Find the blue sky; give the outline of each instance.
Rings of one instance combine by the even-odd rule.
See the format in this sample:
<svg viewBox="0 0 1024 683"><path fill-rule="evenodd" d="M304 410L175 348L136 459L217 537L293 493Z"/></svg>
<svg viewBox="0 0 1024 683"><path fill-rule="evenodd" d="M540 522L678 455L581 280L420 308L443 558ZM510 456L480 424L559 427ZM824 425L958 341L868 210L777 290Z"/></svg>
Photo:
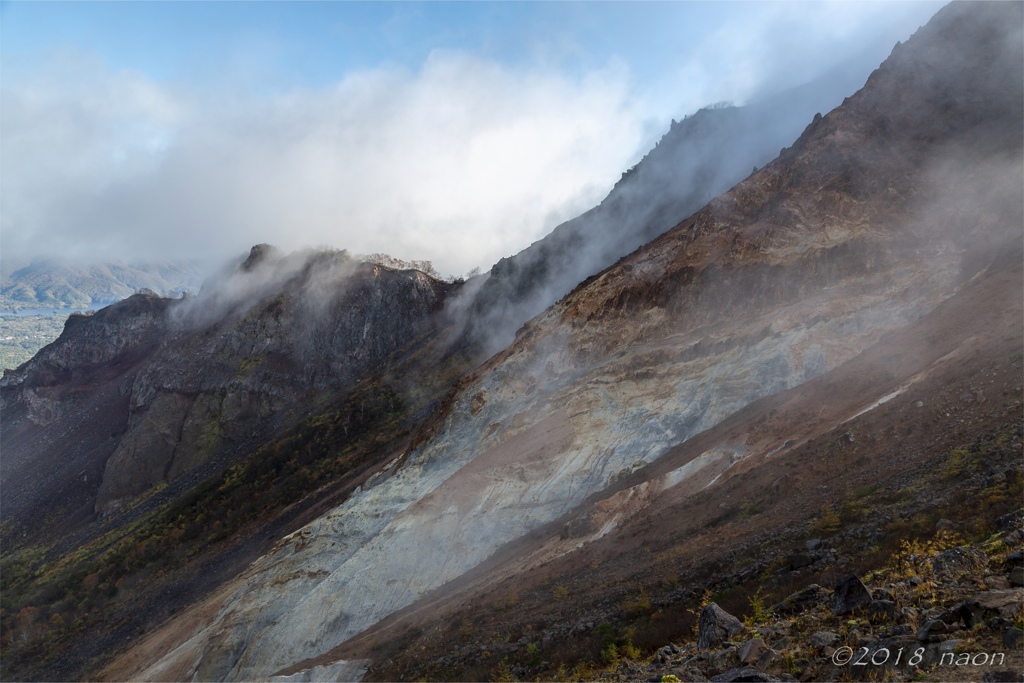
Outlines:
<svg viewBox="0 0 1024 683"><path fill-rule="evenodd" d="M388 251L407 259L433 259L443 272L459 273L515 252L597 201L662 135L670 122L717 100L744 101L810 80L836 65L856 63L865 75L942 5L934 2L415 3L265 2L9 2L0 4L0 249L4 257L152 258L232 255L261 240L292 247L327 244L359 252Z"/></svg>
<svg viewBox="0 0 1024 683"><path fill-rule="evenodd" d="M465 51L506 64L543 63L578 69L601 67L611 56L626 59L637 72L652 75L664 67L665 55L679 49L680 33L707 33L731 17L757 9L754 3L595 3L373 2L6 2L0 10L4 22L3 53L8 58L39 58L50 50L62 47L94 54L114 66L138 69L159 80L189 80L236 68L238 60L255 59L274 68L277 87L318 86L332 82L349 70L393 64L415 69L437 49Z"/></svg>

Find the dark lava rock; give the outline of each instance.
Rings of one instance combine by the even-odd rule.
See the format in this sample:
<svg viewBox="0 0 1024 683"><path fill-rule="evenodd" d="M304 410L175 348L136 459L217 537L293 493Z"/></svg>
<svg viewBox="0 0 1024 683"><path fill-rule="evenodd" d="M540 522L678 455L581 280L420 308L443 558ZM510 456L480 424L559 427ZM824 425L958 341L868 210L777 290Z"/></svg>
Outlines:
<svg viewBox="0 0 1024 683"><path fill-rule="evenodd" d="M902 625L897 625L890 628L886 631L888 637L896 637L914 634L915 630L914 627L908 624L900 624Z"/></svg>
<svg viewBox="0 0 1024 683"><path fill-rule="evenodd" d="M790 558L789 565L792 570L796 570L813 564L813 560L807 555L803 553L797 553Z"/></svg>
<svg viewBox="0 0 1024 683"><path fill-rule="evenodd" d="M718 645L730 637L742 631L743 627L741 622L737 618L721 609L717 604L712 602L702 609L699 618L697 644L699 649L706 650Z"/></svg>
<svg viewBox="0 0 1024 683"><path fill-rule="evenodd" d="M821 631L823 632L815 632L812 636L810 641L812 646L819 649L834 646L839 643L839 635L833 632Z"/></svg>
<svg viewBox="0 0 1024 683"><path fill-rule="evenodd" d="M946 633L947 627L945 623L939 619L933 619L928 621L919 628L916 636L918 640L924 642L941 640L940 635Z"/></svg>
<svg viewBox="0 0 1024 683"><path fill-rule="evenodd" d="M1002 516L996 520L996 526L999 531L1009 531L1021 526L1024 521L1024 516L1019 512L1013 512Z"/></svg>
<svg viewBox="0 0 1024 683"><path fill-rule="evenodd" d="M989 671L984 674L981 679L983 683L1021 683L1024 679L1024 674L1018 672L1007 670Z"/></svg>
<svg viewBox="0 0 1024 683"><path fill-rule="evenodd" d="M781 616L790 616L799 614L822 603L826 599L829 594L827 590L816 584L813 584L808 587L800 591L789 596L782 601L771 607L771 612Z"/></svg>
<svg viewBox="0 0 1024 683"><path fill-rule="evenodd" d="M756 669L749 667L742 667L733 669L712 677L711 681L715 683L721 683L768 682L778 680Z"/></svg>
<svg viewBox="0 0 1024 683"><path fill-rule="evenodd" d="M1007 629L1013 627L1014 622L1009 619L1001 617L993 617L986 622L986 626L990 629L994 630Z"/></svg>
<svg viewBox="0 0 1024 683"><path fill-rule="evenodd" d="M1004 647L1015 650L1019 649L1024 639L1024 630L1017 628L1013 628L1008 630L1004 633L1002 641Z"/></svg>
<svg viewBox="0 0 1024 683"><path fill-rule="evenodd" d="M870 590L872 597L876 600L895 601L893 594L889 589L883 588L874 588Z"/></svg>
<svg viewBox="0 0 1024 683"><path fill-rule="evenodd" d="M869 619L876 622L892 620L896 618L897 608L895 602L888 600L872 600L867 607L867 612Z"/></svg>
<svg viewBox="0 0 1024 683"><path fill-rule="evenodd" d="M872 599L868 590L858 577L854 574L850 574L836 584L831 604L832 613L836 615L844 615L869 604Z"/></svg>
<svg viewBox="0 0 1024 683"><path fill-rule="evenodd" d="M977 601L968 599L961 602L946 610L939 618L948 625L955 625L962 622L969 629L982 622L984 614L984 610Z"/></svg>
<svg viewBox="0 0 1024 683"><path fill-rule="evenodd" d="M1008 577L1011 584L1017 586L1024 586L1024 567L1015 567L1009 572Z"/></svg>

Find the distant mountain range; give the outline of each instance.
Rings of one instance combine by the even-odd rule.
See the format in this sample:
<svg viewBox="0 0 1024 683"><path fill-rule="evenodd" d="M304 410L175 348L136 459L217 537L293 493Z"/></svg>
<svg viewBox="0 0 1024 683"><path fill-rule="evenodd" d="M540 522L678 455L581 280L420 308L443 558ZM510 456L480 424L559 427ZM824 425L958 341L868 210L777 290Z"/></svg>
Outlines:
<svg viewBox="0 0 1024 683"><path fill-rule="evenodd" d="M0 310L41 307L76 308L119 301L144 288L163 294L180 292L198 288L202 281L198 265L188 261L163 261L129 264L115 261L90 264L76 264L54 260L23 261L3 259L0 263Z"/></svg>

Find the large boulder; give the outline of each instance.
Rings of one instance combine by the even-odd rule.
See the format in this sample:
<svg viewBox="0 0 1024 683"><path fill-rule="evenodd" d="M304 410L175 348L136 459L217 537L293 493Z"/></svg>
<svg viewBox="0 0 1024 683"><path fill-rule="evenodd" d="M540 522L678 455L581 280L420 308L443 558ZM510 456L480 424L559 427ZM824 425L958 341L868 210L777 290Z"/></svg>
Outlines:
<svg viewBox="0 0 1024 683"><path fill-rule="evenodd" d="M706 650L718 645L728 638L741 632L743 628L742 624L737 618L723 610L713 601L703 608L699 616L697 644L699 649Z"/></svg>
<svg viewBox="0 0 1024 683"><path fill-rule="evenodd" d="M850 613L857 609L867 606L872 600L870 593L866 587L855 574L850 574L838 582L835 587L832 599L832 613L838 616Z"/></svg>
<svg viewBox="0 0 1024 683"><path fill-rule="evenodd" d="M966 547L956 547L944 551L935 557L932 563L935 574L952 573L970 570L984 561L984 554Z"/></svg>

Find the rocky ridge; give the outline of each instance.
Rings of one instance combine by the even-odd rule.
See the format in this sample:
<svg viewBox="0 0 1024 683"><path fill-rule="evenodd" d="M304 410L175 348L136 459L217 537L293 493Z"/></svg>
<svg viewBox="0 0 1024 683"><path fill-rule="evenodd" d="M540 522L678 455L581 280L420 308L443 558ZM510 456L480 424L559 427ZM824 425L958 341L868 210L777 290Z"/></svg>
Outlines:
<svg viewBox="0 0 1024 683"><path fill-rule="evenodd" d="M484 350L487 356L509 345L518 327L570 292L581 281L673 227L679 219L689 215L776 156L779 150L793 141L816 112L829 111L844 95L860 86L864 76L847 67L804 85L740 107L722 104L702 109L678 122L673 120L668 131L645 157L627 172L598 206L555 228L551 233L514 256L500 259L477 285L468 288L456 303L470 314L459 319L463 327L459 343Z"/></svg>
<svg viewBox="0 0 1024 683"><path fill-rule="evenodd" d="M419 413L441 397L461 361L435 364L444 322L437 314L457 285L442 282L417 271L393 269L355 261L342 252L277 253L257 245L249 259L228 270L196 296L168 300L146 291L91 315L72 315L59 339L1 381L4 501L0 540L3 547L5 676L53 663L48 676L65 679L109 638L119 642L146 622L194 598L256 556L274 538L294 529L295 520L355 485L367 459L400 443ZM170 602L136 604L146 591L123 588L127 579L142 575ZM90 642L57 662L53 641ZM41 615L19 627L15 612L28 607ZM62 629L42 627L53 614L61 615ZM112 629L85 628L89 620L120 625ZM180 571L180 563L192 564L201 578ZM268 465L281 479L269 477Z"/></svg>

